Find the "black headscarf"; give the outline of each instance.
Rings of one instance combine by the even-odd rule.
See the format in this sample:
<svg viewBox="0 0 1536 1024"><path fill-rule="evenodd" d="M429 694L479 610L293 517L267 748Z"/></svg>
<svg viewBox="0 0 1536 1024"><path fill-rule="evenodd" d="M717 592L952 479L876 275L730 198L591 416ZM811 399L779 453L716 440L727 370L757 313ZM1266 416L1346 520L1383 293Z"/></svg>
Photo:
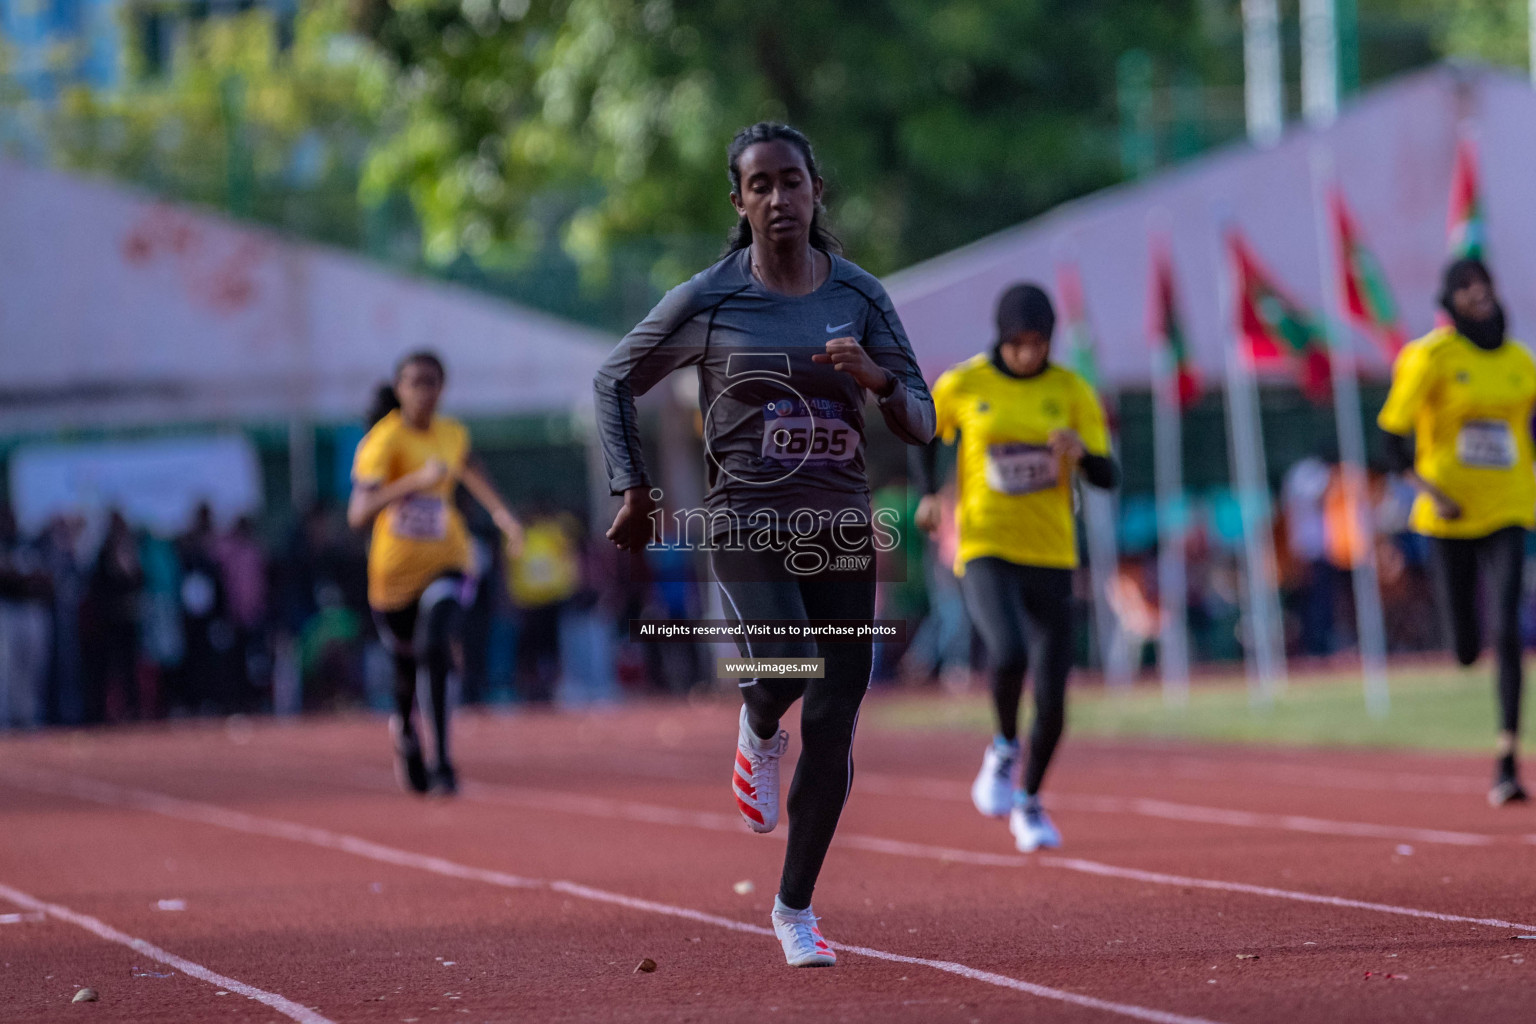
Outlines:
<svg viewBox="0 0 1536 1024"><path fill-rule="evenodd" d="M1494 298L1494 312L1484 320L1469 320L1458 314L1453 305L1452 297L1455 292L1480 279L1493 289L1491 274L1481 259L1466 257L1454 261L1445 268L1441 293L1439 297L1440 303L1458 332L1479 347L1488 350L1498 348L1505 340L1506 320L1503 308Z"/></svg>
<svg viewBox="0 0 1536 1024"><path fill-rule="evenodd" d="M1040 333L1048 340L1053 336L1056 318L1053 306L1047 293L1037 285L1025 283L1012 286L999 298L996 311L997 340L993 345L992 362L1008 376L1019 376L1007 368L999 350L1003 341L1021 332L1034 331Z"/></svg>

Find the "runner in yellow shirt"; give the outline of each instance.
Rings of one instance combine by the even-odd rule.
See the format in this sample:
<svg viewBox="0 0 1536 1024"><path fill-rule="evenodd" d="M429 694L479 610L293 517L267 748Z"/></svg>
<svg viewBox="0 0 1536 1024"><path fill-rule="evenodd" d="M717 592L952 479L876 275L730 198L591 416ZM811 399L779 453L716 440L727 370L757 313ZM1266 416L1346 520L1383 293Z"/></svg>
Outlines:
<svg viewBox="0 0 1536 1024"><path fill-rule="evenodd" d="M931 533L939 526L937 445L957 442L958 548L955 565L968 611L984 641L991 664L997 731L972 789L973 802L983 815L1008 818L1018 849L1058 848L1062 838L1039 802L1040 786L1064 727L1066 686L1073 653L1072 580L1078 557L1073 485L1078 472L1093 486L1111 488L1119 482L1103 411L1091 386L1079 376L1048 361L1056 315L1044 290L1026 283L1005 291L997 307L998 341L990 353L977 355L944 373L933 388L938 436L916 459L912 474L925 493L917 512L917 525ZM1018 717L1025 673L1033 661L1036 716L1019 785Z"/></svg>
<svg viewBox="0 0 1536 1024"><path fill-rule="evenodd" d="M1520 611L1527 533L1536 523L1536 477L1533 473L1532 410L1536 397L1536 362L1525 347L1505 336L1505 319L1488 269L1477 259L1460 259L1446 269L1440 301L1452 322L1407 345L1395 360L1391 390L1377 421L1386 434L1389 459L1419 490L1409 524L1432 543L1431 566L1448 631L1460 664L1471 665L1483 647L1477 606L1480 577L1486 577L1494 599L1500 729L1495 781L1488 798L1494 806L1527 798L1518 776L1516 760L1522 683Z"/></svg>
<svg viewBox="0 0 1536 1024"><path fill-rule="evenodd" d="M473 591L471 550L467 529L453 502L456 488L460 483L488 510L514 552L521 540L521 527L491 483L470 458L468 431L456 420L435 414L446 376L441 359L429 351L407 355L397 367L394 383L381 388L368 430L354 456L353 488L347 511L349 525L358 530L372 528L368 562L368 597L381 638L394 659L396 711L390 721L401 782L408 790L452 795L458 788L448 746L448 679L458 664L463 608ZM429 774L413 722L419 663L427 668L435 741L436 765Z"/></svg>

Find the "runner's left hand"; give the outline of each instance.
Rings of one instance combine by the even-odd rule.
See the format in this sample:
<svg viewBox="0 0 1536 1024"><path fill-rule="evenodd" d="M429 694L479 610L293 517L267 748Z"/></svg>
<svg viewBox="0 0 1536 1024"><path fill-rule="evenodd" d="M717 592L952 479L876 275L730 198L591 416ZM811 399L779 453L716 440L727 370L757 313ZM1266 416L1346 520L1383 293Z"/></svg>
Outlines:
<svg viewBox="0 0 1536 1024"><path fill-rule="evenodd" d="M811 356L813 362L832 365L835 370L849 374L864 388L877 392L883 390L887 382L886 371L876 364L856 339L850 336L833 338L826 343L826 352Z"/></svg>
<svg viewBox="0 0 1536 1024"><path fill-rule="evenodd" d="M1064 459L1071 465L1076 465L1086 453L1085 447L1080 437L1075 431L1067 429L1053 431L1049 438L1049 445L1053 453L1059 458Z"/></svg>
<svg viewBox="0 0 1536 1024"><path fill-rule="evenodd" d="M523 546L524 535L521 523L514 515L509 514L497 518L496 524L503 536L503 546L506 557L510 560L516 560L521 554Z"/></svg>

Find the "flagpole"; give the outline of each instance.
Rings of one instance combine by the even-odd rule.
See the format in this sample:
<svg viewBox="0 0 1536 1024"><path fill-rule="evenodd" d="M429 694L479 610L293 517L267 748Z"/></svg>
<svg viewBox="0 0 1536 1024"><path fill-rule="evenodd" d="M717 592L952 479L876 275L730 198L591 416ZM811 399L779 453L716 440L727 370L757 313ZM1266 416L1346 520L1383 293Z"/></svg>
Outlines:
<svg viewBox="0 0 1536 1024"><path fill-rule="evenodd" d="M1160 618L1159 623L1159 662L1163 696L1166 704L1182 706L1188 703L1190 685L1187 622L1188 591L1187 574L1187 512L1182 483L1182 412L1178 393L1177 370L1165 343L1154 349L1154 467L1159 545L1157 569Z"/></svg>
<svg viewBox="0 0 1536 1024"><path fill-rule="evenodd" d="M1166 305L1163 299L1164 273L1170 292L1174 287L1170 247L1158 240L1168 237L1159 227L1170 222L1166 211L1156 210L1157 225L1150 224L1152 271L1152 304L1161 325L1152 327L1152 337L1154 466L1158 544L1157 570L1159 621L1158 657L1163 700L1170 707L1188 704L1190 683L1189 672L1187 548L1187 510L1182 481L1182 399L1179 392L1178 369L1170 344L1168 320L1177 297L1173 295Z"/></svg>
<svg viewBox="0 0 1536 1024"><path fill-rule="evenodd" d="M1334 177L1332 152L1320 142L1313 150L1311 161L1315 227L1324 294L1322 320L1329 351L1341 466L1357 536L1361 538L1365 550L1357 554L1351 573L1355 602L1359 650L1366 707L1371 717L1385 717L1390 705L1384 617L1376 558L1374 516L1370 506L1366 452L1354 346L1342 327L1342 298L1339 287L1340 270L1336 262L1340 255L1328 226L1328 184Z"/></svg>
<svg viewBox="0 0 1536 1024"><path fill-rule="evenodd" d="M1536 0L1529 0L1528 15L1528 51L1529 73L1531 84L1536 88Z"/></svg>
<svg viewBox="0 0 1536 1024"><path fill-rule="evenodd" d="M1119 560L1116 535L1117 503L1115 493L1081 485L1078 490L1081 502L1088 553L1089 582L1092 595L1091 609L1106 687L1117 692L1125 693L1133 685L1133 668L1124 645L1118 642L1120 630L1118 618L1108 598ZM1097 363L1079 270L1074 256L1065 244L1059 244L1057 253L1059 297L1066 312L1073 321L1070 326L1073 361L1080 372ZM1097 379L1091 379L1087 382L1096 389L1107 410L1113 407L1114 392ZM1111 453L1118 456L1118 432L1110 432ZM1082 375L1098 378L1095 372Z"/></svg>
<svg viewBox="0 0 1536 1024"><path fill-rule="evenodd" d="M1339 104L1338 17L1335 0L1301 0L1300 9L1302 44L1302 84L1304 116L1312 127L1325 127L1336 119Z"/></svg>
<svg viewBox="0 0 1536 1024"><path fill-rule="evenodd" d="M1262 446L1262 426L1259 416L1256 379L1243 356L1244 343L1235 313L1230 276L1231 267L1226 232L1230 219L1220 217L1222 251L1217 286L1218 302L1226 335L1226 401L1229 431L1229 454L1233 486L1242 521L1246 581L1244 619L1246 631L1245 660L1252 702L1268 706L1287 684L1282 625L1278 604L1276 562L1273 547L1266 463Z"/></svg>
<svg viewBox="0 0 1536 1024"><path fill-rule="evenodd" d="M1242 0L1244 64L1244 81L1246 124L1249 141L1257 147L1268 147L1278 142L1282 134L1284 102L1278 0Z"/></svg>

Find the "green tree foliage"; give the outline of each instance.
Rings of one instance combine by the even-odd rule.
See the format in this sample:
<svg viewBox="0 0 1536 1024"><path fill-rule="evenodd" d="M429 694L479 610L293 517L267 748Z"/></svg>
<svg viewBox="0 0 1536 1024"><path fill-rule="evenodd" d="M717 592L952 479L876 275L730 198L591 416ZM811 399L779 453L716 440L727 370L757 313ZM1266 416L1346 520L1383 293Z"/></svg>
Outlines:
<svg viewBox="0 0 1536 1024"><path fill-rule="evenodd" d="M363 225L357 200L357 178L392 91L393 67L370 46L348 34L348 9L333 0L310 4L296 23L292 46L281 52L272 16L259 10L192 23L165 75L151 75L137 59L127 88L103 94L76 86L65 93L49 124L54 159L63 166L111 174L179 199L213 205L340 244L357 244Z"/></svg>
<svg viewBox="0 0 1536 1024"><path fill-rule="evenodd" d="M1199 102L1164 104L1194 141L1163 148L1184 155L1241 130L1240 18L1237 0L792 0L754 6L717 0L305 0L291 47L279 48L272 18L259 11L193 21L164 74L140 66L126 88L106 94L70 91L54 118L52 143L61 164L113 174L177 198L215 205L321 239L419 258L479 286L612 327L632 321L662 288L696 270L715 253L730 222L723 150L733 131L762 118L789 120L812 136L828 181L832 224L857 260L882 273L963 244L1122 178L1116 63L1131 50L1144 52L1164 89ZM1368 78L1449 54L1523 63L1525 0L1359 0Z"/></svg>
<svg viewBox="0 0 1536 1024"><path fill-rule="evenodd" d="M1528 30L1529 0L1449 0L1439 5L1444 17L1441 40L1446 53L1524 69L1528 62L1529 44Z"/></svg>
<svg viewBox="0 0 1536 1024"><path fill-rule="evenodd" d="M784 119L806 130L818 147L835 227L861 262L883 272L974 239L1119 178L1114 96L1116 58L1135 45L1175 64L1199 59L1193 0L955 0L874 0L860 5L808 0L755 5L679 0L376 0L357 20L401 70L397 102L365 178L365 196L405 189L421 218L429 256L443 262L465 251L484 261L538 248L552 232L585 269L601 274L614 252L640 239L660 239L657 277L673 280L696 266L702 238L713 249L734 217L726 200L724 147L735 129L760 119Z"/></svg>

